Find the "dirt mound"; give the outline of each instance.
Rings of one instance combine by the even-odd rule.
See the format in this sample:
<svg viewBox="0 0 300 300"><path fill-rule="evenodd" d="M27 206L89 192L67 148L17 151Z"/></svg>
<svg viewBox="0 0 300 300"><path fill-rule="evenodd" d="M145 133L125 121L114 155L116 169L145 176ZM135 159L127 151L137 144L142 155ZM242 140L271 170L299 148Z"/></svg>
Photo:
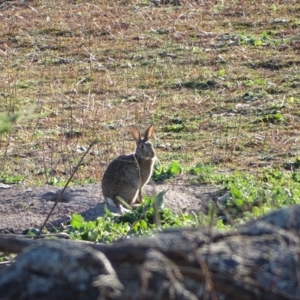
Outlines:
<svg viewBox="0 0 300 300"><path fill-rule="evenodd" d="M30 187L1 185L0 188L1 195L0 200L0 230L7 229L15 231L22 231L32 227L40 228L47 215L53 206L53 200L62 188L50 186ZM49 222L56 227L63 223L67 222L72 214L79 213L87 220L92 220L104 214L104 202L99 184L90 184L88 185L77 185L67 189L62 200L53 211ZM153 195L164 190L168 190L165 196L165 206L171 208L176 214L182 210L199 212L207 210L207 204L209 200L215 200L221 193L218 186L171 185L161 184L163 185L147 185L144 192L148 195Z"/></svg>

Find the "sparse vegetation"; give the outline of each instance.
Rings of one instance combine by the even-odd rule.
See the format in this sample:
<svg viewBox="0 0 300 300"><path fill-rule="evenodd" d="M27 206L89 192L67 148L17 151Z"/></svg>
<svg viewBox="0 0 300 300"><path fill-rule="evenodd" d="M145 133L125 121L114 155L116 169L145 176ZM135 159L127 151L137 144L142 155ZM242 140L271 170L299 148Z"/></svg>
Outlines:
<svg viewBox="0 0 300 300"><path fill-rule="evenodd" d="M300 203L300 191L299 187L300 175L298 172L286 172L279 169L265 169L262 174L256 176L244 172L241 173L237 171L230 174L214 174L212 169L204 168L199 164L186 172L195 176L192 180L209 183L222 183L228 191L228 197L223 201L212 202L207 215L202 214L190 214L184 211L177 216L169 209L163 207L163 192L153 197L145 197L141 206L121 216L115 215L107 210L103 218L100 218L95 221L86 222L80 215L74 215L71 222L71 226L67 228L67 233L76 238L101 242L110 242L122 238L127 238L134 235L140 235L144 236L151 235L163 228L176 227L196 227L201 225L214 226L220 229L228 229L232 226L237 226L253 218L261 216L274 209ZM167 167L161 167L167 172L162 172L158 178L163 180L172 176L172 167L176 170L183 168L175 162ZM154 204L159 202L159 206Z"/></svg>
<svg viewBox="0 0 300 300"><path fill-rule="evenodd" d="M158 195L151 198L145 197L144 202L135 210L130 211L122 215L114 215L108 209L103 217L93 221L86 222L81 215L73 215L71 222L71 226L65 231L73 238L108 243L120 239L138 235L141 236L148 236L160 231L164 228L177 227L195 227L204 224L208 225L212 219L205 217L202 213L198 215L181 213L179 215L175 215L171 210L163 207L163 193L159 193ZM223 225L220 221L218 225Z"/></svg>
<svg viewBox="0 0 300 300"><path fill-rule="evenodd" d="M155 5L150 1L129 0L123 1L77 1L62 3L58 1L33 1L21 4L8 1L0 6L0 132L4 132L0 137L0 181L6 183L25 181L27 185L54 184L61 185L65 183L88 145L96 138L100 139L75 175L73 183L100 182L107 163L119 154L132 151L133 144L128 133L129 124L135 123L145 128L151 123L155 124L156 130L154 145L161 164L155 169L153 180L171 180L182 174L186 182L197 184L220 183L231 193L223 208L231 215L231 221L216 209L214 223L220 227L225 223L236 224L274 208L299 202L299 152L300 82L299 78L300 24L299 20L300 4L296 1L216 1L182 1L181 5ZM77 215L73 217L74 237L110 241L101 235L106 218L111 222L113 218L108 212L104 219L85 224ZM116 219L111 230L123 236L133 233L149 233L154 227L147 218L134 224L126 221L121 230ZM198 217L183 214L165 226L201 224ZM87 237L82 229L93 226L92 237ZM131 212L135 223L140 217L136 212ZM20 112L25 112L25 119L19 119ZM176 217L167 212L169 220ZM31 119L27 115L40 116Z"/></svg>

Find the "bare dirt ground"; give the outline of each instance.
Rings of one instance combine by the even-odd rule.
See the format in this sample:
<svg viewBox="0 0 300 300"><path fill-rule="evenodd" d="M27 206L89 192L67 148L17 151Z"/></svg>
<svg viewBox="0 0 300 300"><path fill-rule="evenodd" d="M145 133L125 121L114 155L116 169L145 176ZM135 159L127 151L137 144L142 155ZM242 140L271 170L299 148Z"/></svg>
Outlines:
<svg viewBox="0 0 300 300"><path fill-rule="evenodd" d="M32 227L39 228L43 223L54 204L53 199L55 199L62 188L51 186L32 187L0 185L0 231L21 232ZM64 194L62 201L58 203L49 220L48 228L57 227L68 222L72 214L79 213L87 220L92 220L104 214L104 201L102 196L100 184L88 184L69 187ZM214 186L177 185L170 185L166 184L154 185L147 185L143 192L150 196L164 190L168 190L164 197L165 206L171 208L176 214L182 210L187 211L206 211L208 201L217 199L222 193L220 187Z"/></svg>

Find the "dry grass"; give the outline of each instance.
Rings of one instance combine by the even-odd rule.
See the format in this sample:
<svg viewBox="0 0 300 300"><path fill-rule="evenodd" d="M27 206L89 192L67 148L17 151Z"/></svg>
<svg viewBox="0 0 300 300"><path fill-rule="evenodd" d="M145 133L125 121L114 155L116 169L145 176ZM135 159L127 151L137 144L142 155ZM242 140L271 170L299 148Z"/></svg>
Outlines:
<svg viewBox="0 0 300 300"><path fill-rule="evenodd" d="M34 105L41 118L18 123L13 132L0 138L0 175L5 178L24 175L27 184L41 184L47 182L65 182L85 149L94 138L98 137L99 141L76 175L76 182L100 181L106 165L115 155L134 150L134 145L129 135L129 125L133 123L144 129L152 122L156 127L155 144L160 161L164 163L178 159L184 166L191 166L199 162L218 164L221 169L256 169L263 166L280 165L287 160L298 155L298 144L300 89L300 18L300 4L295 1L183 1L181 6L166 5L156 6L145 0L99 1L41 1L35 0L21 4L16 0L0 7L0 112L26 111Z"/></svg>

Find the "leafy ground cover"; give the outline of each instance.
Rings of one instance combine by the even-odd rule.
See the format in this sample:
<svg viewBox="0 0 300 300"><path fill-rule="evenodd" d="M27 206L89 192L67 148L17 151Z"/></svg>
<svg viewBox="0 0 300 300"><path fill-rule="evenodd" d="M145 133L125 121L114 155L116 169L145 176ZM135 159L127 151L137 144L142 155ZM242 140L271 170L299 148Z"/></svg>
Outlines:
<svg viewBox="0 0 300 300"><path fill-rule="evenodd" d="M66 182L82 155L94 139L98 141L75 175L73 183L100 182L107 163L117 155L133 151L134 146L129 134L129 124L133 123L144 129L151 123L155 124L155 138L153 142L160 162L154 173L154 180L173 180L174 176L184 173L186 182L194 184L218 183L223 185L232 193L227 204L231 215L241 220L261 214L273 208L299 202L299 153L298 146L300 87L299 71L300 31L300 4L296 1L182 1L181 5L165 4L157 5L150 1L128 0L112 1L34 1L22 3L9 1L0 5L0 111L15 116L21 113L25 118L18 121L9 132L0 136L0 181L7 183L23 182L29 185L54 184L62 185Z"/></svg>

